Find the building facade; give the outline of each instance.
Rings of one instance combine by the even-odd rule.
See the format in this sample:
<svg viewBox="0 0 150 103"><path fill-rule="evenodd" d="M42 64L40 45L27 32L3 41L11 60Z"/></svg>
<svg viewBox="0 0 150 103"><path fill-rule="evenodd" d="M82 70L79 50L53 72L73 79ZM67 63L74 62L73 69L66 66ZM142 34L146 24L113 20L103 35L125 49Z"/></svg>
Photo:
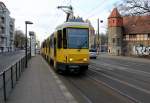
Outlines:
<svg viewBox="0 0 150 103"><path fill-rule="evenodd" d="M94 28L91 24L90 22L89 35L89 48L95 48L95 32Z"/></svg>
<svg viewBox="0 0 150 103"><path fill-rule="evenodd" d="M30 43L29 41L30 45L29 43L30 46L30 50L31 48L30 53L31 51L31 56L35 56L36 52L36 36L35 32L31 31L29 32L30 38Z"/></svg>
<svg viewBox="0 0 150 103"><path fill-rule="evenodd" d="M112 55L125 55L132 56L130 55L141 56L150 56L150 16L121 16L117 9L118 8L114 8L109 17L108 18L108 53Z"/></svg>
<svg viewBox="0 0 150 103"><path fill-rule="evenodd" d="M14 49L14 24L15 20L14 19L10 17L10 13L9 10L8 10L3 2L0 2L0 52L6 52L13 51Z"/></svg>

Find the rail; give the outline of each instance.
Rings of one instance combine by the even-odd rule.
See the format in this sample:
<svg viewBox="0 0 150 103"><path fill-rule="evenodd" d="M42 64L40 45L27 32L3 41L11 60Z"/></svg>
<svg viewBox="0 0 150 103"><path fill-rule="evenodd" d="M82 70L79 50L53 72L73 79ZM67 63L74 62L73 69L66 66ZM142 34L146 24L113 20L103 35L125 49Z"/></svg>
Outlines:
<svg viewBox="0 0 150 103"><path fill-rule="evenodd" d="M26 58L24 57L26 56L22 57L18 60L12 63L12 65L11 65L5 69L0 74L0 103L5 103L8 97L12 91L16 84L23 72L25 68ZM28 60L31 58L30 53L28 55Z"/></svg>

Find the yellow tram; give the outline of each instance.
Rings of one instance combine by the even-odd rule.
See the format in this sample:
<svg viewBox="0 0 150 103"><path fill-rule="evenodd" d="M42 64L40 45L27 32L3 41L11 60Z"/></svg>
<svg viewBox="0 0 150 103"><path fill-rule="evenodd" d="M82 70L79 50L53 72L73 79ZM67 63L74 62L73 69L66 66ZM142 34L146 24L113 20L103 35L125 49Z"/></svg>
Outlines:
<svg viewBox="0 0 150 103"><path fill-rule="evenodd" d="M55 32L42 43L42 51L41 49L42 54L50 64L54 66L55 71L70 71L72 72L77 71L81 71L83 72L87 70L88 69L89 61L89 24L84 22L66 22L57 27Z"/></svg>

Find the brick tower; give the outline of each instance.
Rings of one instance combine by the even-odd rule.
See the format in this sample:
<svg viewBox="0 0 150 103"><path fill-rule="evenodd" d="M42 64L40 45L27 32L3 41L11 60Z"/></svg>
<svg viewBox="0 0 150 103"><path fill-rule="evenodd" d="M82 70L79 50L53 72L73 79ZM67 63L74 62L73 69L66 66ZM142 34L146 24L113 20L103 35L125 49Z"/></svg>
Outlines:
<svg viewBox="0 0 150 103"><path fill-rule="evenodd" d="M123 23L123 19L119 13L117 9L118 8L114 8L112 12L111 13L111 14L108 18L108 53L112 55L121 55L122 53L122 31Z"/></svg>

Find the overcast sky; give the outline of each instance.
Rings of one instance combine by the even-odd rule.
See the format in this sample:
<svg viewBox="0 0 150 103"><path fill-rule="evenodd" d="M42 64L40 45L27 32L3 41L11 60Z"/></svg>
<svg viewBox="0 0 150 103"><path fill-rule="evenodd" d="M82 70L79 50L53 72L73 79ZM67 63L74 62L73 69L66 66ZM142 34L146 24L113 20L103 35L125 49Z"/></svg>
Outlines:
<svg viewBox="0 0 150 103"><path fill-rule="evenodd" d="M107 23L107 19L109 15L111 10L114 8L116 3L122 1L120 0L1 0L6 6L9 10L11 14L11 17L15 18L15 28L18 29L22 30L24 33L25 29L25 25L24 21L29 20L27 21L31 21L35 24L31 25L28 25L28 31L35 31L37 36L37 39L41 41L42 41L46 38L55 30L56 26L64 22L66 17L66 14L62 11L57 9L57 6L60 5L72 5L74 9L74 12L75 16L80 16L84 18L82 19L89 19L94 27L95 27L95 30L97 30L97 18L99 18L104 21L101 25L100 23L100 32L104 32L106 31Z"/></svg>

